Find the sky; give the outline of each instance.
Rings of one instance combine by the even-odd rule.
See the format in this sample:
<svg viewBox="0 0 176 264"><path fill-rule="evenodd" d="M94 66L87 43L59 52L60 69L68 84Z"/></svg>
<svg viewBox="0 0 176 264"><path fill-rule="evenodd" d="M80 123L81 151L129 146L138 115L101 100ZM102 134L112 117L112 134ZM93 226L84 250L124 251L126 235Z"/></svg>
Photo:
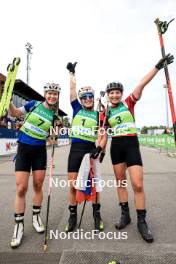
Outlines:
<svg viewBox="0 0 176 264"><path fill-rule="evenodd" d="M97 99L100 91L104 89L109 82L116 81L122 82L125 88L124 98L130 94L141 79L151 70L161 57L161 53L157 31L154 21L158 16L163 21L168 21L176 16L176 0L170 0L62 0L7 0L1 2L1 8L0 23L1 27L0 62L0 72L6 75L6 66L17 56L21 58L21 62L18 73L17 78L26 82L26 52L25 45L28 41L33 47L30 63L31 68L30 73L30 81L29 85L43 95L43 87L46 82L55 82L60 84L62 88L60 99L60 108L66 112L71 116L72 112L69 100L69 75L66 69L66 63L78 61L76 69L77 89L83 86L88 85L95 89ZM149 84L145 88L141 99L137 104L135 110L137 127L141 127L145 125L166 125L166 107L165 103L166 99L164 86L165 80L164 71L161 70ZM171 23L167 32L163 35L164 39L166 54L171 52L176 58L176 20ZM169 66L169 70L174 100L176 107L176 59L173 64ZM168 124L172 125L171 117Z"/></svg>

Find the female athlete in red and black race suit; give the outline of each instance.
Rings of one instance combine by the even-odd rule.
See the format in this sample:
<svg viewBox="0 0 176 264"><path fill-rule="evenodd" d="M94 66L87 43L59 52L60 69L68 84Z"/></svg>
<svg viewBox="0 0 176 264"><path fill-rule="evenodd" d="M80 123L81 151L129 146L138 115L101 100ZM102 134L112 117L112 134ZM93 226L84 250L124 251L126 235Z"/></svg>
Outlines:
<svg viewBox="0 0 176 264"><path fill-rule="evenodd" d="M111 154L111 158L116 179L120 181L126 180L126 167L128 170L134 194L135 205L137 213L137 227L143 239L149 243L153 242L153 237L145 219L146 215L146 211L145 196L143 182L143 168L137 135L137 130L135 124L134 108L136 103L141 97L144 87L150 82L160 69L164 67L165 63L169 64L173 62L173 56L169 54L165 58L160 60L156 65L140 82L134 90L131 95L127 97L124 101L122 101L123 89L123 85L118 82L113 82L108 84L106 90L108 98L111 104L108 111L107 116L108 125L111 127L112 131ZM121 217L119 222L115 225L117 229L122 229L131 222L128 204L128 195L127 188L123 186L117 187L117 189L121 210Z"/></svg>

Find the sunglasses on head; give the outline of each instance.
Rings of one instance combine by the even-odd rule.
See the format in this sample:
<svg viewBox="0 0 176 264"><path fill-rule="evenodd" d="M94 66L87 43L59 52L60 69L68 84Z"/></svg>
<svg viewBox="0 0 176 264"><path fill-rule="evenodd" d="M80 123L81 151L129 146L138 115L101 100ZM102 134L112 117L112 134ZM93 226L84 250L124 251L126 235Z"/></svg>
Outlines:
<svg viewBox="0 0 176 264"><path fill-rule="evenodd" d="M82 96L81 99L85 100L89 98L89 99L93 99L94 97L94 95L92 94L86 94Z"/></svg>

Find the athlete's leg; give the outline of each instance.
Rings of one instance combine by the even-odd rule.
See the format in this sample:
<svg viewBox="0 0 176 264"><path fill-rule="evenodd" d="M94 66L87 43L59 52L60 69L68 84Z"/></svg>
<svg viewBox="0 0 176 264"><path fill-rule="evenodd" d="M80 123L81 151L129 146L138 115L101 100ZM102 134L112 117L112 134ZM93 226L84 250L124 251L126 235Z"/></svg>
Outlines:
<svg viewBox="0 0 176 264"><path fill-rule="evenodd" d="M36 170L32 172L33 174L33 189L34 193L33 198L33 205L37 206L41 206L43 198L43 192L42 188L45 177L46 171L44 170Z"/></svg>
<svg viewBox="0 0 176 264"><path fill-rule="evenodd" d="M28 187L28 182L30 173L31 163L31 147L28 145L20 143L18 143L18 147L17 152L15 166L16 186L15 207L15 212L14 217L15 223L13 236L11 242L11 247L13 248L18 247L21 243L24 231L24 222L25 202L25 198Z"/></svg>
<svg viewBox="0 0 176 264"><path fill-rule="evenodd" d="M95 230L102 231L104 228L104 223L103 223L100 211L101 207L100 200L100 193L97 192L96 195L96 199L92 204L93 210L93 214L94 224Z"/></svg>
<svg viewBox="0 0 176 264"><path fill-rule="evenodd" d="M69 204L73 206L77 205L76 198L76 192L75 185L78 174L77 172L69 172L68 174L69 190L68 198L69 200Z"/></svg>
<svg viewBox="0 0 176 264"><path fill-rule="evenodd" d="M76 172L70 172L68 173L69 191L68 196L69 202L69 206L68 208L70 212L70 217L69 215L68 223L65 228L66 233L67 232L70 232L74 230L77 224L77 209L76 192L75 185L78 173Z"/></svg>
<svg viewBox="0 0 176 264"><path fill-rule="evenodd" d="M119 200L120 203L127 202L128 202L128 196L127 187L125 187L122 183L122 181L127 180L126 175L126 164L124 163L118 163L120 164L113 165L113 167L116 179L117 184L118 188L117 186L117 192Z"/></svg>
<svg viewBox="0 0 176 264"><path fill-rule="evenodd" d="M68 196L69 204L68 208L70 213L68 221L68 223L65 227L65 231L68 232L70 232L74 230L77 224L77 210L76 191L75 186L78 173L84 154L85 154L84 151L81 151L82 147L80 145L80 150L78 146L79 151L74 151L75 145L71 145L71 147L68 159L68 177L69 189Z"/></svg>
<svg viewBox="0 0 176 264"><path fill-rule="evenodd" d="M119 186L117 189L117 193L119 198L119 202L121 203L129 201L128 200L128 196L127 187L123 186L125 185L121 186L119 183L123 181L126 180L126 157L125 146L124 146L120 143L119 139L112 139L110 151L111 158L115 175L117 183L117 186ZM118 182L119 180L120 182Z"/></svg>
<svg viewBox="0 0 176 264"><path fill-rule="evenodd" d="M30 172L22 171L16 171L15 175L16 177L16 187L15 206L15 212L14 217L15 223L13 235L12 239L10 244L12 248L14 248L18 247L21 243L23 237L24 229L24 221L25 203L25 198L28 187L29 173Z"/></svg>
<svg viewBox="0 0 176 264"><path fill-rule="evenodd" d="M17 171L15 172L16 182L16 188L15 205L15 213L17 214L24 213L25 211L25 196L28 188L29 172L23 171Z"/></svg>
<svg viewBox="0 0 176 264"><path fill-rule="evenodd" d="M43 199L43 192L42 188L45 177L46 171L44 170L36 170L34 171L33 172L33 188L34 192L33 201L33 225L35 229L38 233L43 233L45 228L44 227L40 214L42 201Z"/></svg>
<svg viewBox="0 0 176 264"><path fill-rule="evenodd" d="M143 167L138 165L134 165L129 167L128 168L129 172L133 189L134 191L134 197L137 214L137 221L138 219L137 226L139 231L142 237L146 242L150 243L154 240L150 230L145 219L146 215L145 195L144 191L143 180Z"/></svg>
<svg viewBox="0 0 176 264"><path fill-rule="evenodd" d="M113 167L116 179L117 185L117 191L119 200L119 204L121 207L121 215L120 219L116 225L114 226L118 229L122 229L126 227L131 221L128 204L128 196L127 185L126 168L126 164L124 163L119 163L115 165L113 165Z"/></svg>
<svg viewBox="0 0 176 264"><path fill-rule="evenodd" d="M143 182L143 167L138 165L134 165L129 167L128 168L128 169L131 181L132 186L134 193L134 198L136 209L145 209L145 196Z"/></svg>

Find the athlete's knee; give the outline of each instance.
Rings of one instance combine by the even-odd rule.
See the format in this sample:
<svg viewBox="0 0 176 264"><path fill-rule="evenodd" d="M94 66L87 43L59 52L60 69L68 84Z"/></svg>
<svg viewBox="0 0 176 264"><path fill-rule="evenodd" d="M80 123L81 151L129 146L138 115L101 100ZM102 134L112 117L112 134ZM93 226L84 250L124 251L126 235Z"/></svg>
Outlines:
<svg viewBox="0 0 176 264"><path fill-rule="evenodd" d="M143 183L139 183L141 182L133 184L133 189L135 193L142 193L144 190Z"/></svg>
<svg viewBox="0 0 176 264"><path fill-rule="evenodd" d="M70 191L71 193L75 193L76 191L75 186L72 182L72 184L70 184Z"/></svg>
<svg viewBox="0 0 176 264"><path fill-rule="evenodd" d="M126 175L122 173L123 174L120 173L115 175L117 176L116 177L117 181L121 181L126 179Z"/></svg>
<svg viewBox="0 0 176 264"><path fill-rule="evenodd" d="M27 191L27 186L23 185L17 185L17 191L16 189L17 196L22 197L24 197Z"/></svg>
<svg viewBox="0 0 176 264"><path fill-rule="evenodd" d="M33 183L33 187L36 192L40 192L42 190L43 182L44 181L40 182L41 181Z"/></svg>
<svg viewBox="0 0 176 264"><path fill-rule="evenodd" d="M77 182L76 178L77 180L77 176L75 176L69 175L68 180L68 184L71 191L75 191L75 187Z"/></svg>

